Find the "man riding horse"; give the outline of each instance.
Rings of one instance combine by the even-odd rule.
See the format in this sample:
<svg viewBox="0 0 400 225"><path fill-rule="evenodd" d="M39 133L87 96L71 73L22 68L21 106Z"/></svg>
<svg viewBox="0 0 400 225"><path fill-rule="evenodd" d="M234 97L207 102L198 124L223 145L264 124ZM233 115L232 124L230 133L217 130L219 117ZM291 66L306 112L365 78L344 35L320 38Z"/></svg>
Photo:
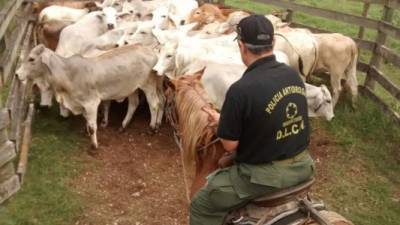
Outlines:
<svg viewBox="0 0 400 225"><path fill-rule="evenodd" d="M229 88L220 114L206 109L203 109L210 114L210 119L218 123L217 135L220 139L226 151L226 156L220 162L222 168L208 176L208 182L193 198L190 209L190 225L221 225L229 212L242 207L254 199L285 188L297 185L311 178L314 173L314 166L313 161L307 151L310 139L310 133L304 84L299 75L287 65L277 62L273 53L274 31L271 22L261 15L252 15L241 20L237 28L237 39L243 63L248 67L242 77ZM233 165L225 160L230 158L234 161Z"/></svg>

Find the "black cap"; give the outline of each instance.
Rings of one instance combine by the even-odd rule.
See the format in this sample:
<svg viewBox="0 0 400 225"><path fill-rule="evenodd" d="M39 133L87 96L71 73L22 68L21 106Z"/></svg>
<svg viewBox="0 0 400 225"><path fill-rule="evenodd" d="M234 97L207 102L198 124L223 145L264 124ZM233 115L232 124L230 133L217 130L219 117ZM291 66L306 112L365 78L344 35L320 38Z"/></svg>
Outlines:
<svg viewBox="0 0 400 225"><path fill-rule="evenodd" d="M238 23L236 31L238 35L237 38L245 43L257 46L272 46L274 30L272 23L264 16L255 14L244 18Z"/></svg>

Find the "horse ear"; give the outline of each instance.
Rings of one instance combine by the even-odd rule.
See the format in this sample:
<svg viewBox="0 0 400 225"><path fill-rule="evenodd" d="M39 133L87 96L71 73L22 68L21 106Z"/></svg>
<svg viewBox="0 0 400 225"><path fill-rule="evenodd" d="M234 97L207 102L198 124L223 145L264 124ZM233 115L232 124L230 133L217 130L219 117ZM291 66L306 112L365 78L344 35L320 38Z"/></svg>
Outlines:
<svg viewBox="0 0 400 225"><path fill-rule="evenodd" d="M205 67L203 68L199 71L194 74L194 78L200 81L204 73Z"/></svg>
<svg viewBox="0 0 400 225"><path fill-rule="evenodd" d="M176 79L169 79L169 84L171 84L167 86L171 87L174 91L175 90L178 84L178 79L174 78Z"/></svg>

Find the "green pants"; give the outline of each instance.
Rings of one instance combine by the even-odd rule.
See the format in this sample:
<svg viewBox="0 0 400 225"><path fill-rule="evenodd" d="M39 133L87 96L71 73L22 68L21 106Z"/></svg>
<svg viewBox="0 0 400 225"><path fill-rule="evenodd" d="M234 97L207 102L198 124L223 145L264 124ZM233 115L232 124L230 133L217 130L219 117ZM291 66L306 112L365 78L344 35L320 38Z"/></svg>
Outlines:
<svg viewBox="0 0 400 225"><path fill-rule="evenodd" d="M230 211L243 207L255 198L274 192L280 189L292 186L300 183L308 179L313 175L314 167L312 160L307 153L307 156L299 160L282 164L278 163L273 163L262 165L247 165L241 164L219 170L209 176L207 185L196 194L192 200L190 208L190 225L221 225L225 217Z"/></svg>

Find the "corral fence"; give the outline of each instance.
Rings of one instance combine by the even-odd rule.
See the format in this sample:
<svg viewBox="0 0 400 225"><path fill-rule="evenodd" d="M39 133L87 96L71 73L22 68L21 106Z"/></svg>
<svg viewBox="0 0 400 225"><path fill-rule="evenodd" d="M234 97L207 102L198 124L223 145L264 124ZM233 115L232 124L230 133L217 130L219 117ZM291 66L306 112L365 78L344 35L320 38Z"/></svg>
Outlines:
<svg viewBox="0 0 400 225"><path fill-rule="evenodd" d="M31 47L35 20L32 16L31 0L26 1L20 0L9 0L1 6L0 0L0 120L0 204L6 200L20 189L26 169L31 135L32 118L35 110L32 100L32 85L28 83L22 83L13 76L16 67L26 56ZM374 92L376 84L381 85L395 100L400 101L400 88L380 70L383 59L391 63L398 68L400 67L400 55L386 45L388 35L400 40L400 29L391 23L394 11L400 9L400 0L363 0L364 7L362 15L358 16L310 6L299 4L292 0L285 1L275 0L253 0L281 8L287 10L286 21L292 22L294 26L307 28L315 32L330 32L292 21L294 13L299 12L355 25L360 27L358 37L353 37L358 44L359 48L371 51L372 55L368 63L359 62L357 70L366 74L366 79L364 84L360 86L361 91L381 106L400 123L400 115L392 109L379 97ZM383 5L383 12L381 20L374 20L366 17L371 4ZM377 31L376 41L370 41L363 39L365 29L372 29ZM224 0L199 0L199 4L209 2L213 3L224 4ZM8 97L3 99L6 92Z"/></svg>
<svg viewBox="0 0 400 225"><path fill-rule="evenodd" d="M34 22L31 18L31 3L24 3L23 0L10 0L2 3L0 14L0 116L0 203L2 203L20 189L26 170L28 157L28 153L31 137L31 127L34 110L34 105L31 100L32 85L28 83L22 83L13 76L17 63L21 61L27 54L30 48Z"/></svg>

